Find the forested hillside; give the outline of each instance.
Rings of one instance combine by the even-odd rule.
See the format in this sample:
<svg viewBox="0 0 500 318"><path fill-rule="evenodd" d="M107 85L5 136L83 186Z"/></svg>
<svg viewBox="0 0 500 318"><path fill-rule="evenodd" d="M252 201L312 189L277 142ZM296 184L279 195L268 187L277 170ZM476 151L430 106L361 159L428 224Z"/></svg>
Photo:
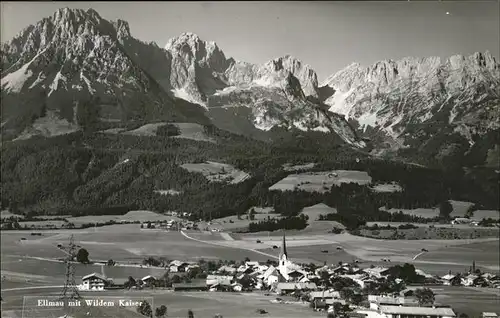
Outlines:
<svg viewBox="0 0 500 318"><path fill-rule="evenodd" d="M362 216L366 220L388 219L388 213L379 211L380 206L400 208L432 207L447 199L470 201L487 208L498 209L498 183L491 178L492 173L466 173L460 169L446 171L386 160L376 159L342 144L333 135L316 132L307 133L299 131L284 135L271 142L264 142L228 133L212 126L206 128L206 134L215 139L215 143L172 138L167 136L143 137L128 135L80 132L53 138L36 137L31 139L2 144L1 172L2 176L1 184L2 206L16 212L43 214L105 214L132 209L147 209L161 212L168 211L190 212L199 217L220 217L245 213L252 206L271 206L284 215L296 215L303 207L322 202L354 215ZM373 183L395 181L403 188L403 192L385 193L372 192L367 186L344 184L323 194L300 191L268 191L269 187L291 173L283 170L283 163L299 164L316 162L313 172L335 169L347 169L368 171ZM200 173L191 172L179 166L185 163L203 162L207 160L229 164L249 174L249 178L240 183L210 182ZM158 190L178 190L178 195L159 194Z"/></svg>

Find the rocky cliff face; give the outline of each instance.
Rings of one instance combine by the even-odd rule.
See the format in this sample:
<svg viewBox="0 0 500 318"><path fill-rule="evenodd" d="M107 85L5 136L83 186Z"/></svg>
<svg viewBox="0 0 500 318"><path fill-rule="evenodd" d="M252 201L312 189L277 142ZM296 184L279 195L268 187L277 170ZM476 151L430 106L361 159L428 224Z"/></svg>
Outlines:
<svg viewBox="0 0 500 318"><path fill-rule="evenodd" d="M394 139L404 140L409 128L428 123L436 123L454 126L470 140L469 132L484 133L489 129L498 128L499 95L500 71L499 65L491 55L487 52L464 56L457 55L445 60L438 58L408 58L397 61L383 61L368 67L362 67L358 64L353 64L328 78L322 85L333 88L336 92L324 101L330 106L330 110L343 115L347 118L356 120L364 130L370 127L385 133Z"/></svg>
<svg viewBox="0 0 500 318"><path fill-rule="evenodd" d="M154 45L143 43L132 38L127 23L123 21L111 22L101 18L94 10L80 10L60 9L52 16L44 19L20 32L12 41L2 46L2 129L4 134L20 134L26 127L33 133L31 125L39 118L44 117L48 113L54 118L72 123L74 130L95 121L113 121L158 118L187 121L192 120L204 120L204 115L200 113L198 118L189 118L163 88L168 87L168 82L161 83L161 74L152 72L155 68L160 71L169 71L169 54ZM40 131L41 135L46 135L46 131ZM158 75L158 80L152 75Z"/></svg>

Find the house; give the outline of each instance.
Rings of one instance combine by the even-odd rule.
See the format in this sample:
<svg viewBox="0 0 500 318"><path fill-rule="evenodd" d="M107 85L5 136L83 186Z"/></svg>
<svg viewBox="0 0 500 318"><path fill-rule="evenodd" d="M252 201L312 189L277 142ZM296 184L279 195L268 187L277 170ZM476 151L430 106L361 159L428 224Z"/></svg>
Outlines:
<svg viewBox="0 0 500 318"><path fill-rule="evenodd" d="M217 283L210 286L209 287L209 291L213 292L214 291L219 291L228 292L232 290L232 286L227 284L221 284Z"/></svg>
<svg viewBox="0 0 500 318"><path fill-rule="evenodd" d="M213 275L208 275L206 279L206 284L207 286L211 286L217 284L227 285L231 285L233 278L233 276Z"/></svg>
<svg viewBox="0 0 500 318"><path fill-rule="evenodd" d="M253 272L254 272L254 271L253 267L248 267L244 265L240 265L242 266L238 267L237 272L241 274L249 274Z"/></svg>
<svg viewBox="0 0 500 318"><path fill-rule="evenodd" d="M471 219L467 218L456 218L450 222L452 223L450 224L469 224L473 221Z"/></svg>
<svg viewBox="0 0 500 318"><path fill-rule="evenodd" d="M386 277L390 272L388 268L382 267L375 267L371 268L367 268L363 270L366 273L371 277L380 278Z"/></svg>
<svg viewBox="0 0 500 318"><path fill-rule="evenodd" d="M201 267L197 264L190 264L186 266L185 267L185 272L188 272L194 269L200 268Z"/></svg>
<svg viewBox="0 0 500 318"><path fill-rule="evenodd" d="M318 289L317 285L314 283L298 283L282 282L277 284L275 289L277 294L283 295L286 294L290 294L298 290L310 291L314 291Z"/></svg>
<svg viewBox="0 0 500 318"><path fill-rule="evenodd" d="M174 273L181 272L185 272L186 270L186 268L189 264L185 262L177 260L173 260L175 261L170 262L169 267L170 272Z"/></svg>
<svg viewBox="0 0 500 318"><path fill-rule="evenodd" d="M103 291L105 287L109 285L108 279L102 275L97 273L93 273L82 277L82 284L76 287L80 290Z"/></svg>
<svg viewBox="0 0 500 318"><path fill-rule="evenodd" d="M240 292L242 291L243 287L241 284L237 283L233 283L232 285L231 283L232 290L236 292Z"/></svg>
<svg viewBox="0 0 500 318"><path fill-rule="evenodd" d="M300 279L301 278L305 276L305 274L297 270L293 270L289 272L288 275L290 281L299 281Z"/></svg>
<svg viewBox="0 0 500 318"><path fill-rule="evenodd" d="M151 275L148 275L142 278L141 279L142 284L146 285L147 286L154 286L155 281L156 283L156 279L155 277Z"/></svg>
<svg viewBox="0 0 500 318"><path fill-rule="evenodd" d="M456 275L450 274L448 274L440 278L442 279L443 285L450 286L460 286L462 282L460 276L461 275L455 274Z"/></svg>
<svg viewBox="0 0 500 318"><path fill-rule="evenodd" d="M466 276L461 278L461 284L464 286L472 286L474 285L474 281L479 277L478 275L470 274Z"/></svg>
<svg viewBox="0 0 500 318"><path fill-rule="evenodd" d="M350 268L347 266L339 266L331 270L332 273L339 275L344 275L349 273L350 272Z"/></svg>
<svg viewBox="0 0 500 318"><path fill-rule="evenodd" d="M229 266L223 265L225 266L221 266L217 271L217 272L222 273L226 272L230 274L235 274L237 270L237 269L231 266Z"/></svg>
<svg viewBox="0 0 500 318"><path fill-rule="evenodd" d="M369 307L370 309L379 310L381 306L391 305L396 306L418 306L418 301L414 298L408 298L399 296L395 297L382 295L368 295L368 301L370 305Z"/></svg>
<svg viewBox="0 0 500 318"><path fill-rule="evenodd" d="M245 262L246 267L259 267L259 262L255 261L249 261Z"/></svg>
<svg viewBox="0 0 500 318"><path fill-rule="evenodd" d="M387 305L383 305L378 309L379 317L394 318L408 318L410 317L415 318L419 317L426 318L452 318L457 317L455 313L452 308L446 307L442 308L436 307L424 307L402 306Z"/></svg>

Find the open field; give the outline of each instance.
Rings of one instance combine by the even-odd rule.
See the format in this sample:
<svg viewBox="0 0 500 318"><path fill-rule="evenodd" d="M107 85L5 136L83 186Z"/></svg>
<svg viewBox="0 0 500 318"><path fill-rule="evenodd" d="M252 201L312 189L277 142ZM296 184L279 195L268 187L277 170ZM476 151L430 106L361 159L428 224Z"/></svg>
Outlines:
<svg viewBox="0 0 500 318"><path fill-rule="evenodd" d="M40 221L24 221L18 222L21 227L36 228L59 228L63 226L66 222L57 220L42 220Z"/></svg>
<svg viewBox="0 0 500 318"><path fill-rule="evenodd" d="M199 124L193 123L173 123L180 131L180 135L174 136L174 138L178 138L189 139L199 141L204 141L216 143L214 139L209 137L205 134L205 130L203 126Z"/></svg>
<svg viewBox="0 0 500 318"><path fill-rule="evenodd" d="M150 211L131 211L123 215L109 215L89 216L71 217L67 218L68 221L75 224L76 226L87 223L104 223L109 221L122 222L134 222L138 221L142 222L153 221L151 222L160 221L167 221L172 219L178 222L179 218L165 215Z"/></svg>
<svg viewBox="0 0 500 318"><path fill-rule="evenodd" d="M363 236L381 239L415 240L430 239L462 239L493 238L499 238L500 230L496 227L478 227L467 225L448 225L446 226L435 227L425 226L419 227L415 229L363 229L359 230L359 234ZM415 224L418 226L421 224Z"/></svg>
<svg viewBox="0 0 500 318"><path fill-rule="evenodd" d="M471 219L478 220L487 219L489 218L498 220L499 218L500 220L500 211L492 210L477 210L473 212L473 217L472 215Z"/></svg>
<svg viewBox="0 0 500 318"><path fill-rule="evenodd" d="M312 169L315 165L315 163L306 163L308 164L297 165L285 164L282 166L284 171L292 171L307 170Z"/></svg>
<svg viewBox="0 0 500 318"><path fill-rule="evenodd" d="M371 187L372 191L377 192L389 193L392 192L400 192L403 190L401 186L398 184L394 182L393 183L379 184L375 185Z"/></svg>
<svg viewBox="0 0 500 318"><path fill-rule="evenodd" d="M309 173L291 174L270 187L269 190L291 191L300 190L311 192L325 192L331 189L335 185L339 185L343 183L356 183L361 185L370 184L371 182L371 177L365 171L343 170L336 170L334 171L330 171Z"/></svg>
<svg viewBox="0 0 500 318"><path fill-rule="evenodd" d="M4 210L0 211L0 219L8 218L13 217L20 219L24 218L24 216L22 215L11 213L11 212L7 210Z"/></svg>
<svg viewBox="0 0 500 318"><path fill-rule="evenodd" d="M164 122L161 122L157 123L152 123L146 124L136 129L124 132L120 132L125 135L144 136L156 136L158 128L166 125L168 124Z"/></svg>
<svg viewBox="0 0 500 318"><path fill-rule="evenodd" d="M181 167L191 172L198 172L203 174L209 181L214 182L228 181L232 184L236 184L241 182L245 180L250 177L247 173L239 170L228 164L219 163L215 162L208 161L204 163L190 163L181 165Z"/></svg>
<svg viewBox="0 0 500 318"><path fill-rule="evenodd" d="M179 130L179 135L173 136L171 137L176 138L189 139L198 141L215 142L214 139L206 135L204 127L202 125L194 123L170 123L171 125L176 126ZM126 131L126 128L113 128L101 131L102 133L115 134L119 134L139 136L149 136L147 137L157 136L157 132L158 128L170 124L165 122L159 122L157 123L149 123L137 128L133 130Z"/></svg>
<svg viewBox="0 0 500 318"><path fill-rule="evenodd" d="M498 265L500 256L500 244L498 240L493 240L485 242L466 244L433 249L428 252L421 255L418 259L421 260L447 261L454 262L462 262L466 264L471 264L474 260L478 266L489 265Z"/></svg>
<svg viewBox="0 0 500 318"><path fill-rule="evenodd" d="M318 221L320 215L335 214L337 213L337 210L326 205L327 204L320 203L318 204L304 208L301 213L309 217L307 227L300 231L304 234L310 233L325 234L331 231L334 227L337 228L343 229L346 227L339 222L333 221Z"/></svg>
<svg viewBox="0 0 500 318"><path fill-rule="evenodd" d="M403 263L407 262L416 264L415 266L435 269L441 267L441 273L446 273L450 267L458 267L462 270L469 267L471 263L460 251L455 252L455 256L448 259L439 257L435 258L431 257L427 258L419 257L414 259L415 256L420 253L422 248L428 249L430 253L434 251L438 251L456 246L465 246L472 243L479 245L484 244L491 252L487 255L483 255L479 253L475 263L480 263L483 268L493 271L499 271L500 269L498 262L499 254L498 249L495 251L494 247L498 245L498 238L490 238L471 240L391 240L381 240L354 236L346 233L335 235L289 235L287 231L287 246L291 248L296 247L300 247L311 248L312 245L319 245L342 246L343 250L355 258L361 260L368 262L380 262L382 258L387 258L394 262ZM232 235L238 240L231 242L223 243L229 246L236 244L253 248L266 249L270 245L279 245L281 239L282 233L277 232L267 235L263 233L260 235ZM263 244L257 244L255 240L261 240ZM491 248L489 244L493 244L493 248Z"/></svg>
<svg viewBox="0 0 500 318"><path fill-rule="evenodd" d="M228 293L204 292L172 292L164 290L146 291L111 291L88 293L83 293L83 297L110 296L127 298L128 297L153 297L154 308L163 304L167 306L168 310L168 317L187 317L187 312L190 308L194 313L195 317L206 318L210 318L217 314L221 314L223 317L246 318L259 316L255 311L260 308L265 309L268 313L262 317L274 317L278 318L285 317L295 318L310 317L319 317L324 316L324 314L313 312L306 303L290 304L275 304L270 302L276 296L266 296L262 293ZM45 295L57 295L57 289L46 290L36 290L14 291L4 294L5 303L2 306L2 317L11 317L16 318L21 317L19 310L22 305L22 296L25 295L33 296L40 295L40 291ZM128 316L121 317L138 317L136 313L130 310ZM281 297L287 300L287 297ZM127 311L121 311L123 314ZM4 315L6 313L11 315Z"/></svg>
<svg viewBox="0 0 500 318"><path fill-rule="evenodd" d="M387 211L391 213L396 213L400 211L405 214L410 215L426 218L434 218L439 216L439 207L431 208L402 209L392 208L387 210L384 206L379 209ZM463 217L465 216L467 211L474 204L470 202L461 201L449 200L453 207L453 211L450 215L452 218ZM500 211L484 210L476 210L472 219L482 220L482 218L486 218L490 217L496 219L500 218Z"/></svg>
<svg viewBox="0 0 500 318"><path fill-rule="evenodd" d="M241 220L234 216L220 218L212 220L210 225L206 222L199 222L198 224L199 228L204 229L206 226L210 229L218 229L226 231L233 231L248 228L249 223L256 222L268 219L268 217L278 219L282 218L281 214L273 213L254 213L254 220L247 219L248 215L243 215Z"/></svg>
<svg viewBox="0 0 500 318"><path fill-rule="evenodd" d="M269 257L249 251L205 244L188 239L179 232L169 232L161 230L154 230L140 229L137 224L131 225L117 225L81 230L54 230L41 237L30 237L29 233L18 231L2 232L2 255L26 255L39 257L58 258L65 256L64 252L57 248L57 244L67 244L70 234L74 235L75 244L80 245L89 251L91 260L107 260L111 258L117 261L138 262L149 256L162 256L168 259L192 260L207 259L217 259L242 260L246 257L257 260L266 261ZM26 241L20 241L21 237L26 237Z"/></svg>
<svg viewBox="0 0 500 318"><path fill-rule="evenodd" d="M461 313L465 313L470 317L480 317L482 312L498 312L500 305L500 296L499 291L486 288L477 289L475 288L469 288L449 286L439 286L430 288L436 293L435 300L436 302L452 306L458 317ZM417 288L412 286L412 289Z"/></svg>

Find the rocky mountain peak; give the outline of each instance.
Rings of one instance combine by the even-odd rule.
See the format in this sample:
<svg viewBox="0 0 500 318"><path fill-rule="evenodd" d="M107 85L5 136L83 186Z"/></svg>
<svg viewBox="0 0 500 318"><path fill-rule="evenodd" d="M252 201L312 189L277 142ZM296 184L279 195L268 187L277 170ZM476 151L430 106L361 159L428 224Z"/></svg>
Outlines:
<svg viewBox="0 0 500 318"><path fill-rule="evenodd" d="M166 50L171 53L174 58L183 63L192 67L196 64L203 68L209 68L218 73L222 73L226 70L230 63L215 42L210 42L204 41L196 34L189 32L185 32L178 36L169 40L165 46Z"/></svg>
<svg viewBox="0 0 500 318"><path fill-rule="evenodd" d="M265 73L282 74L283 79L287 77L287 72L292 73L300 82L305 95L310 96L318 97L318 84L317 75L315 71L308 65L303 63L298 59L288 54L287 55L280 57L274 59L264 64L261 73Z"/></svg>
<svg viewBox="0 0 500 318"><path fill-rule="evenodd" d="M118 40L119 39L123 39L126 38L131 37L130 29L129 24L128 22L120 19L119 18L116 22L112 22L112 24L116 31Z"/></svg>

